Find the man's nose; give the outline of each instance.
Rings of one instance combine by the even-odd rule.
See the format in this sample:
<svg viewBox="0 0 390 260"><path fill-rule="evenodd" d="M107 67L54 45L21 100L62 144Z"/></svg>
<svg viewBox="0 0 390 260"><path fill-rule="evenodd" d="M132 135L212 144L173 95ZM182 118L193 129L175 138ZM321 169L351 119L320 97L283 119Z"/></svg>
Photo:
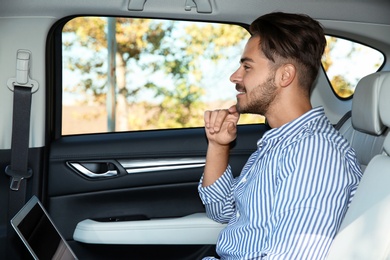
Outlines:
<svg viewBox="0 0 390 260"><path fill-rule="evenodd" d="M240 72L240 68L236 70L230 77L230 81L233 83L237 83L241 81L242 79L242 75L241 75L242 73Z"/></svg>

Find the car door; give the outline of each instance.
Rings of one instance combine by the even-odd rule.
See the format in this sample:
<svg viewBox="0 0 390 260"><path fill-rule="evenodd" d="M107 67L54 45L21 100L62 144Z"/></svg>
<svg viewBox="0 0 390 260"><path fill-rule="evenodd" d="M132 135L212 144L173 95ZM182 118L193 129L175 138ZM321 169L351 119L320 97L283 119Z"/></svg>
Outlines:
<svg viewBox="0 0 390 260"><path fill-rule="evenodd" d="M46 166L45 204L52 219L80 259L197 259L209 255L215 255L215 244L219 231L224 226L207 219L204 208L198 196L197 187L203 171L207 146L207 140L202 126L188 127L186 126L156 129L99 132L98 123L90 123L86 133L81 129L86 117L80 117L72 131L66 132L67 114L71 108L65 105L67 92L63 84L66 73L64 64L65 56L59 45L65 43L64 20L55 27L48 44L51 58L48 73L55 76L50 79L53 86L48 92L48 150L45 158ZM237 141L232 145L230 163L237 176L249 156L256 148L256 142L268 128L265 124L239 125ZM142 118L147 116L131 106L128 112ZM191 114L196 119L202 121L202 114ZM88 106L84 103L75 110L83 109ZM181 60L179 65L188 66ZM176 104L177 110L182 106ZM165 116L161 114L156 120Z"/></svg>
<svg viewBox="0 0 390 260"><path fill-rule="evenodd" d="M205 211L198 196L197 186L202 173L207 143L205 139L203 129L198 129L135 133L102 134L87 136L62 137L52 142L49 156L47 194L48 209L53 220L80 258L107 259L115 258L148 259L156 257L162 259L196 259L205 254L214 254L212 245L202 244L202 239L207 242L212 234L204 234L197 242L195 227L202 228L195 223L185 226L184 235L181 239L186 239L189 244L182 244L181 241L170 242L172 232L179 228L180 222L174 227L160 223L153 232L147 229L153 228L152 221L184 217ZM231 162L235 172L239 172L246 159L253 150L257 139L264 130L263 126L246 126L239 130L239 139L232 151ZM73 237L77 223L87 219L94 220L102 224L102 244L93 244L97 241L75 242ZM108 222L123 223L123 229L119 224L117 235L130 235L124 240L133 241L134 245L112 244L115 239L111 237L104 238L104 225ZM144 232L158 237L131 238L131 230L139 236L135 227L129 227L129 231L123 233L127 222L151 221L150 227L141 228ZM87 177L81 172L88 172L103 176ZM109 176L109 171L114 172L113 176Z"/></svg>

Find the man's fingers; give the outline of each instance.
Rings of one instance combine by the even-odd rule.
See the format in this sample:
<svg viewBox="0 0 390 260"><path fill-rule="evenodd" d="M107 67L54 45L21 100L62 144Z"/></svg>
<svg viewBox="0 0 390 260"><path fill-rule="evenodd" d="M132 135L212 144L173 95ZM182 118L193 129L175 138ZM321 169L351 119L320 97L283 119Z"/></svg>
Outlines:
<svg viewBox="0 0 390 260"><path fill-rule="evenodd" d="M215 134L220 132L224 125L225 123L225 128L227 132L231 135L236 135L237 130L236 128L237 122L239 118L239 114L237 111L235 106L233 106L228 109L224 109L209 111L211 110L205 111L204 115L205 127L209 134Z"/></svg>
<svg viewBox="0 0 390 260"><path fill-rule="evenodd" d="M232 114L237 113L237 109L236 105L231 105L233 106L229 107L228 111L230 111L228 112Z"/></svg>
<svg viewBox="0 0 390 260"><path fill-rule="evenodd" d="M209 111L205 111L204 115L205 127L209 132L213 134L215 132L214 128L215 126L215 122L218 115L218 111L211 111L207 110Z"/></svg>
<svg viewBox="0 0 390 260"><path fill-rule="evenodd" d="M204 116L205 126L210 132L211 133L219 132L226 118L229 113L228 110L224 109L223 110L205 111Z"/></svg>
<svg viewBox="0 0 390 260"><path fill-rule="evenodd" d="M224 109L222 110L216 110L212 115L212 119L214 123L213 126L213 128L215 132L219 132L221 128L223 123L225 122L226 118L229 113L228 110Z"/></svg>
<svg viewBox="0 0 390 260"><path fill-rule="evenodd" d="M210 120L211 112L213 112L208 110L204 112L204 118L205 126L207 129L210 125Z"/></svg>

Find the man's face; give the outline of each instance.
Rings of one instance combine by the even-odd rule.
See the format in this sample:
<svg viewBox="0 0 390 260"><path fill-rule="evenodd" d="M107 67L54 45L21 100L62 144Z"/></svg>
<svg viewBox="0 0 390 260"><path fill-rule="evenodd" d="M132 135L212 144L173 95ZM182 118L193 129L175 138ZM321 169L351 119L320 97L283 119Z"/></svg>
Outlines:
<svg viewBox="0 0 390 260"><path fill-rule="evenodd" d="M241 57L240 66L230 77L231 82L236 83L236 89L239 93L237 95L237 109L239 113L248 113L264 115L266 116L266 114L271 104L275 99L277 92L277 88L274 83L275 71L269 68L269 61L263 54L259 48L259 43L260 37L256 36L251 38L250 38Z"/></svg>

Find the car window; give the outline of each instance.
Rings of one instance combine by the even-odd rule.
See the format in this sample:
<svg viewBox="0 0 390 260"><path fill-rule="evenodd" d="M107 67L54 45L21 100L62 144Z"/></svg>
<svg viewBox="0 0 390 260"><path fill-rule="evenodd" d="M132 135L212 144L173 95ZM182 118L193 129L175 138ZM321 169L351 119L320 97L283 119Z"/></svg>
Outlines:
<svg viewBox="0 0 390 260"><path fill-rule="evenodd" d="M250 35L245 28L236 25L213 23L130 18L82 17L77 17L67 22L62 31L62 71L63 83L62 135L90 133L200 127L204 125L203 114L206 109L226 108L236 102L234 84L229 81L230 74L237 69L241 52ZM240 124L257 123L265 122L263 117L244 115L240 119Z"/></svg>
<svg viewBox="0 0 390 260"><path fill-rule="evenodd" d="M249 36L246 29L237 25L215 23L131 18L87 17L77 17L67 22L62 31L62 84L63 88L62 113L62 135L92 133L202 127L204 110L211 109L226 108L236 102L234 86L229 80L230 75L238 66L238 59ZM323 56L322 63L335 94L341 98L348 98L352 96L358 80L368 74L377 71L384 62L383 53L369 47L355 42L327 35L327 47ZM265 118L255 115L242 115L238 124L263 123Z"/></svg>
<svg viewBox="0 0 390 260"><path fill-rule="evenodd" d="M341 98L350 98L353 94L356 86L359 80L368 74L376 72L384 64L384 55L380 52L370 47L356 42L332 36L326 36L327 42L327 46L323 55L322 64L333 89L336 95Z"/></svg>

